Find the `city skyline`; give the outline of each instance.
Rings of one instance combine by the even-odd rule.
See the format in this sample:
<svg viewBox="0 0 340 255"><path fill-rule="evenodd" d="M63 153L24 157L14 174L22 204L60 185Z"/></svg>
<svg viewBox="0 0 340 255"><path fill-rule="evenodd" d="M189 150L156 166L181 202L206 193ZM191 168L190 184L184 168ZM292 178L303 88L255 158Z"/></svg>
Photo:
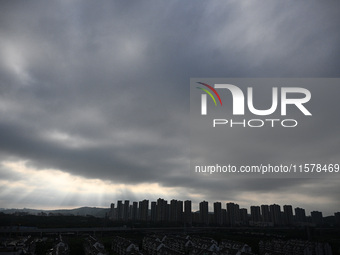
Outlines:
<svg viewBox="0 0 340 255"><path fill-rule="evenodd" d="M268 221L270 217L270 205L279 208L280 213L288 213L288 219L291 215L300 220L312 216L313 212L317 213L322 212L315 209L311 210L309 216L306 212L308 211L298 206L284 204L284 205L275 203L271 204L252 205L240 206L236 201L228 201L224 202L218 201L211 202L203 200L197 203L194 203L190 200L178 200L174 198L167 200L159 197L155 202L146 198L141 201L117 200L117 203L111 203L109 207L92 207L94 208L98 208L114 210L118 210L118 206L122 208L121 215L116 215L117 218L125 219L142 217L144 219L152 217L152 210L158 206L158 202L161 201L164 205L169 206L168 210L172 211L171 207L173 203L177 203L181 204L180 210L183 214L183 217L186 217L185 212L189 211L192 213L200 212L201 205L205 204L204 209L210 214L214 214L217 209L221 210L225 209L228 210L228 206L234 206L236 205L241 215L244 209L246 213L253 220L257 221L260 216L263 221ZM19 210L32 209L38 211L40 209L28 208L0 208L6 210ZM340 217L340 209L329 215L322 215L322 217L335 216L336 214ZM41 210L43 211L48 211L69 210L65 208L57 208L53 210ZM140 208L145 208L141 210L146 212L141 216ZM91 207L87 206L81 207L82 208ZM222 208L224 204L226 208ZM76 207L71 209L77 209ZM292 219L287 220L291 221ZM192 205L196 204L196 206Z"/></svg>
<svg viewBox="0 0 340 255"><path fill-rule="evenodd" d="M270 204L252 205L248 205L246 208L242 207L241 209L238 203L230 201L224 203L226 206L231 205L236 205L239 207L238 210L245 209L249 210L249 215L253 215L253 208L256 214L257 208L260 213L262 218L263 216L266 220L266 216L265 213L267 209L269 213L269 206L280 206L279 210L282 212L287 212L299 218L300 217L298 212L303 212L301 213L306 216L303 217L311 216L313 212L320 212L317 210L310 211L310 215L307 215L305 209L298 206L294 207L294 215L292 209L294 205L289 205L285 204L285 205L276 204L276 203L269 205ZM214 204L219 204L218 208L223 209L227 209L222 207L223 202L217 201L211 202L203 200L197 203L197 207L192 207L192 200L178 200L174 198L169 201L159 197L156 201L152 201L147 199L137 202L138 201L133 201L133 203L142 203L147 202L148 205L150 204L151 207L147 206L150 211L152 207L151 204L161 201L167 205L172 206L172 202L176 201L177 202L182 203L181 209L182 208L181 212L185 212L185 206L186 202L190 202L190 206L191 212L199 212L201 207L201 203L206 203L204 207L209 213L214 212L216 208ZM111 203L110 209L117 209L120 202L120 206L125 205L125 201L129 204L131 200L121 200L117 200L117 203ZM340 212L340 210L336 210L333 214L329 215L324 215L323 217L331 216L335 214ZM281 206L283 207L281 211ZM196 210L192 208L197 208ZM121 217L123 218L123 214Z"/></svg>
<svg viewBox="0 0 340 255"><path fill-rule="evenodd" d="M2 3L0 14L0 206L6 208L22 208L51 209L87 206L105 207L119 198L138 202L147 197L152 202L161 197L169 201L174 198L192 200L196 207L200 201L235 201L242 207L265 204L298 205L308 211L318 210L329 216L340 209L340 174L322 174L316 178L265 178L261 177L195 174L190 172L190 78L225 77L338 78L340 62L339 2L298 2L291 0L281 2L253 1L174 1L161 3L157 1L104 1L100 3L86 0L81 2L32 0L23 2L9 1ZM227 130L225 136L229 139L223 148L216 148L214 141L207 141L198 150L212 161L218 153L228 155L228 160L246 165L259 165L264 162L293 163L340 163L339 102L340 86L333 86L326 95L321 84L313 88L311 99L307 108L313 115L303 120L306 128L286 129L263 129L259 130L239 129ZM254 88L254 107L260 108L270 90ZM229 109L228 100L223 100L223 109ZM285 86L279 83L272 86Z"/></svg>

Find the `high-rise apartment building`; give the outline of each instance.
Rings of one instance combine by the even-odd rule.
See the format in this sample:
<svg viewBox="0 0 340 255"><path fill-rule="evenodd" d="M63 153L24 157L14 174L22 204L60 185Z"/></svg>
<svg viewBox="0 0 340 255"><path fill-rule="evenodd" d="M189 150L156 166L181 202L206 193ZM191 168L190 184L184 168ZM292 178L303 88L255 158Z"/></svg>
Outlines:
<svg viewBox="0 0 340 255"><path fill-rule="evenodd" d="M123 220L126 221L129 219L129 200L125 200L124 203L123 216Z"/></svg>
<svg viewBox="0 0 340 255"><path fill-rule="evenodd" d="M240 221L240 214L239 205L231 202L226 204L227 209L227 213L228 223L230 226L234 226L239 225Z"/></svg>
<svg viewBox="0 0 340 255"><path fill-rule="evenodd" d="M240 211L240 217L241 225L248 225L248 213L246 208L241 208Z"/></svg>
<svg viewBox="0 0 340 255"><path fill-rule="evenodd" d="M261 217L260 206L252 206L250 207L251 211L251 220L254 222L259 222L261 221Z"/></svg>
<svg viewBox="0 0 340 255"><path fill-rule="evenodd" d="M316 211L312 211L311 214L312 222L318 226L322 225L323 223L323 217L322 212Z"/></svg>
<svg viewBox="0 0 340 255"><path fill-rule="evenodd" d="M123 220L123 205L121 200L118 200L117 203L117 220Z"/></svg>
<svg viewBox="0 0 340 255"><path fill-rule="evenodd" d="M189 225L193 224L192 223L192 205L191 201L187 200L184 203L184 213L185 223Z"/></svg>
<svg viewBox="0 0 340 255"><path fill-rule="evenodd" d="M297 207L296 209L295 207L295 221L299 223L303 223L307 221L306 220L305 209Z"/></svg>
<svg viewBox="0 0 340 255"><path fill-rule="evenodd" d="M157 206L156 210L157 214L157 221L160 222L165 222L167 219L168 214L167 211L167 201L163 199L159 198L157 201Z"/></svg>
<svg viewBox="0 0 340 255"><path fill-rule="evenodd" d="M217 225L221 225L223 224L222 219L222 209L221 202L215 202L214 205L214 223Z"/></svg>
<svg viewBox="0 0 340 255"><path fill-rule="evenodd" d="M287 225L292 225L293 223L293 210L291 205L285 205L283 206L284 212L284 224Z"/></svg>
<svg viewBox="0 0 340 255"><path fill-rule="evenodd" d="M156 222L157 218L157 204L154 200L152 203L151 201L151 222Z"/></svg>
<svg viewBox="0 0 340 255"><path fill-rule="evenodd" d="M208 207L208 202L206 201L202 201L202 203L201 201L199 205L200 213L200 223L204 223L202 224L207 225L209 224Z"/></svg>
<svg viewBox="0 0 340 255"><path fill-rule="evenodd" d="M269 205L261 205L261 211L262 221L265 222L271 222L270 212L269 207Z"/></svg>
<svg viewBox="0 0 340 255"><path fill-rule="evenodd" d="M148 219L148 214L149 204L149 200L144 200L140 202L140 206L139 210L140 220L143 221L147 221Z"/></svg>
<svg viewBox="0 0 340 255"><path fill-rule="evenodd" d="M138 219L138 202L133 202L132 209L132 213L131 218L134 222L135 221Z"/></svg>
<svg viewBox="0 0 340 255"><path fill-rule="evenodd" d="M274 204L272 205L270 205L270 213L272 221L274 224L274 225L278 226L282 225L282 223L281 210L280 205Z"/></svg>

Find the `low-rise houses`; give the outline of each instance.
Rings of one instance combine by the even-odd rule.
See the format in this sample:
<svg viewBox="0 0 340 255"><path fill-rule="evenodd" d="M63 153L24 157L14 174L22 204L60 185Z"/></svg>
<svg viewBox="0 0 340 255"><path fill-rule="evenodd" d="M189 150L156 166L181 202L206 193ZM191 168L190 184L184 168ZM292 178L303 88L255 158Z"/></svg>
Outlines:
<svg viewBox="0 0 340 255"><path fill-rule="evenodd" d="M17 255L24 254L30 254L31 249L32 251L31 243L33 243L33 238L30 236L22 236L24 237L5 238L1 238L0 247L0 254L9 254L14 255L19 254Z"/></svg>
<svg viewBox="0 0 340 255"><path fill-rule="evenodd" d="M244 243L235 241L227 240L222 240L219 247L220 247L220 253L221 255L234 254L253 254L250 246Z"/></svg>
<svg viewBox="0 0 340 255"><path fill-rule="evenodd" d="M197 237L195 236L191 238L193 244L193 248L190 252L189 254L191 255L204 254L218 254L219 250L219 247L217 241L213 240L215 239L204 237Z"/></svg>
<svg viewBox="0 0 340 255"><path fill-rule="evenodd" d="M85 255L104 255L108 254L105 249L104 245L101 243L95 238L91 236L89 236L86 240L85 244L84 245L84 249Z"/></svg>
<svg viewBox="0 0 340 255"><path fill-rule="evenodd" d="M298 240L287 240L275 239L277 240L265 241L260 241L259 246L260 254L263 255L332 255L332 249L328 243L320 243L308 241Z"/></svg>
<svg viewBox="0 0 340 255"><path fill-rule="evenodd" d="M155 234L145 236L142 241L141 247L126 239L121 237L115 237L112 243L112 250L119 255L130 255L134 254L143 255L256 255L253 252L251 247L245 243L231 240L223 239L219 242L213 239L208 237L169 234ZM258 246L260 255L332 255L332 249L328 243L321 243L299 240L295 240L271 239L273 240L260 241Z"/></svg>
<svg viewBox="0 0 340 255"><path fill-rule="evenodd" d="M178 235L150 235L143 238L142 247L141 253L149 255L183 255L187 254L192 255L224 255L235 254L239 255L244 254L253 254L250 247L246 244L227 240L223 240L220 244L215 240L211 238L206 237Z"/></svg>
<svg viewBox="0 0 340 255"><path fill-rule="evenodd" d="M165 247L165 244L162 242L165 240L166 236L161 237L159 236L154 235L150 236L147 236L143 238L142 247L143 252L150 255L159 255L163 249L161 248Z"/></svg>
<svg viewBox="0 0 340 255"><path fill-rule="evenodd" d="M129 240L122 237L117 236L113 239L112 243L111 248L116 254L121 255L127 255L140 254L138 245L135 244Z"/></svg>

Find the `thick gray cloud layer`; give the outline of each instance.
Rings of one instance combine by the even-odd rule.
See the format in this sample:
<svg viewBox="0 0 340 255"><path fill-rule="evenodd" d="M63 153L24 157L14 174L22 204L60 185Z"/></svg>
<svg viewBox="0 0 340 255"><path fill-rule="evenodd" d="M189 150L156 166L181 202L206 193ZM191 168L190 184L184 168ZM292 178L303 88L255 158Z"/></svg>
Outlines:
<svg viewBox="0 0 340 255"><path fill-rule="evenodd" d="M188 174L189 162L189 77L338 77L340 62L339 3L303 2L288 1L280 2L256 1L174 1L161 3L157 1L104 1L99 3L91 1L28 1L8 1L2 5L0 12L0 153L1 161L16 160L26 160L27 164L38 169L54 168L78 176L108 180L115 183L137 184L142 183L158 183L163 186L188 190L186 195L178 199L241 200L246 204L253 201L239 195L247 192L276 195L277 200L284 194L293 200L293 192L327 199L329 211L339 210L339 181L334 181L326 184L322 181L308 180L284 180L279 182L243 179L234 184L212 179L200 179ZM333 141L336 132L322 133L322 141ZM1 173L1 180L11 180L19 177ZM312 202L307 201L302 206L322 210L311 206Z"/></svg>

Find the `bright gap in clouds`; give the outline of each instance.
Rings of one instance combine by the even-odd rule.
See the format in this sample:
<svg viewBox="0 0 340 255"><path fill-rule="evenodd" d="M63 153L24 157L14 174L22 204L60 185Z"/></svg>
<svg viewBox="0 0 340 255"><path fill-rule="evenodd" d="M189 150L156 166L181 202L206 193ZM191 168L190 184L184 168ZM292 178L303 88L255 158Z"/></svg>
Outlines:
<svg viewBox="0 0 340 255"><path fill-rule="evenodd" d="M157 199L154 194L165 197L175 197L179 195L177 189L160 187L158 183L151 183L147 184L143 183L134 185L116 184L109 181L105 181L98 179L89 179L74 175L55 169L45 169L39 170L29 166L29 162L25 161L2 161L0 167L5 171L7 176L14 176L10 180L0 179L0 185L2 188L0 195L0 200L1 204L5 204L7 208L22 208L51 209L72 208L86 206L110 207L110 203L116 203L117 200L122 200L129 199L135 201L146 199ZM148 187L147 191L144 187Z"/></svg>

